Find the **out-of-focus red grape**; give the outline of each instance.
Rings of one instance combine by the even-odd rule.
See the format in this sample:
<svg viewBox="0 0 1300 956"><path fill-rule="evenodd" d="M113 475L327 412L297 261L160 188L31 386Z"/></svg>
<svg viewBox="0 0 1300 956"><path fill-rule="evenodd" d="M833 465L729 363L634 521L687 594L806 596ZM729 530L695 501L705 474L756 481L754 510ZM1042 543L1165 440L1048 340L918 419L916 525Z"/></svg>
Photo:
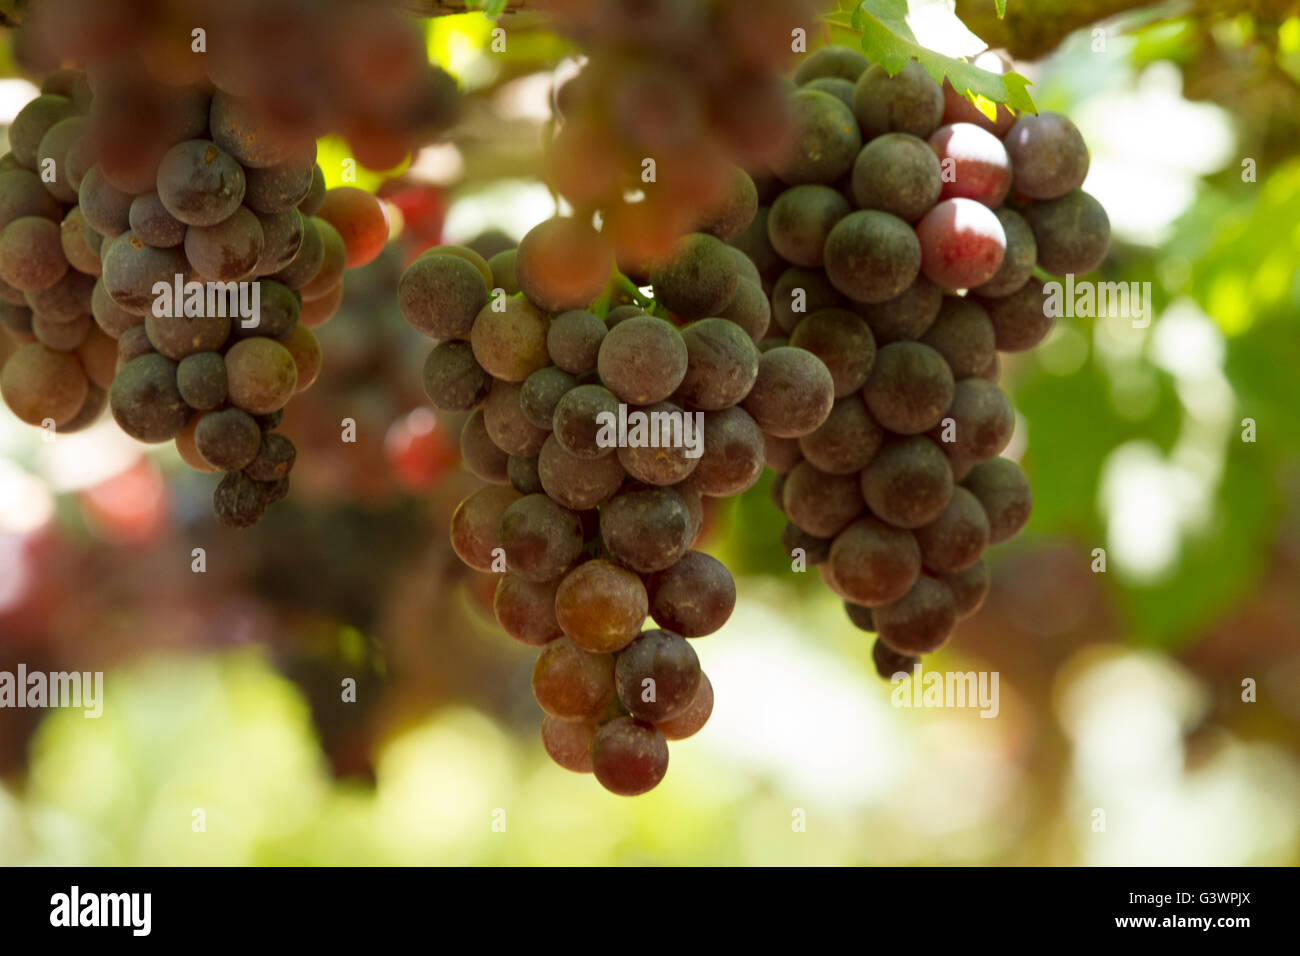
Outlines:
<svg viewBox="0 0 1300 956"><path fill-rule="evenodd" d="M437 415L428 408L417 408L392 424L386 435L385 450L390 469L397 480L407 491L418 492L427 491L436 485L447 470L455 464L457 457L456 447Z"/></svg>

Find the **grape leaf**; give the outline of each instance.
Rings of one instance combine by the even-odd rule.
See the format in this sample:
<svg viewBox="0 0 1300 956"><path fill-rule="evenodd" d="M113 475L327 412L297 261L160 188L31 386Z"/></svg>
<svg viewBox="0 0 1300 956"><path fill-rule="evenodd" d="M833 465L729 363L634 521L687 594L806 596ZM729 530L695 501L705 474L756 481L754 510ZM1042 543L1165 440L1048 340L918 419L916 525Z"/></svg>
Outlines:
<svg viewBox="0 0 1300 956"><path fill-rule="evenodd" d="M962 58L972 57L986 49L987 45L967 29L954 12L953 0L861 0L842 7L825 18L832 24L860 34L862 47L868 58L879 65L891 76L896 75L914 57L937 83L946 79L985 115L994 120L998 103L1004 104L1016 111L1038 112L1027 90L1030 81L1014 71L1002 77L976 67Z"/></svg>
<svg viewBox="0 0 1300 956"><path fill-rule="evenodd" d="M505 10L507 5L507 0L466 0L466 7L467 11L479 11L489 18L495 19L501 16Z"/></svg>

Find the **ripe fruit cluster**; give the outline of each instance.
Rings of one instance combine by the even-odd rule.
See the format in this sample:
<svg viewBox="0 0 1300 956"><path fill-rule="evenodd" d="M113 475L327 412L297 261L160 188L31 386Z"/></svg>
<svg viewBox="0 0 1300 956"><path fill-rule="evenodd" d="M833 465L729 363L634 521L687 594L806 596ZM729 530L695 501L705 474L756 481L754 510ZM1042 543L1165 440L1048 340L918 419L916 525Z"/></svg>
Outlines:
<svg viewBox="0 0 1300 956"><path fill-rule="evenodd" d="M555 99L557 118L547 150L549 181L582 215L600 207L620 264L630 276L641 262L664 255L681 235L700 230L725 238L730 224L749 221L743 206L730 217L701 217L701 210L712 210L735 187L733 161L748 167L774 158L789 130L786 84L781 74L792 59L792 31L813 26L816 4L807 0L542 0L557 29L577 39L587 59L582 69L559 86ZM624 196L637 191L646 194L643 202L626 202Z"/></svg>
<svg viewBox="0 0 1300 956"><path fill-rule="evenodd" d="M0 159L0 291L5 327L24 343L0 371L0 393L19 419L66 433L91 423L107 404L123 432L146 443L174 440L181 457L198 471L226 473L213 497L217 518L229 526L248 526L285 493L295 453L291 441L273 432L290 397L311 385L320 370L321 352L312 328L330 318L341 301L344 270L375 258L388 236L386 214L376 199L357 189L325 190L312 139L287 140L281 129L255 120L246 101L208 84L169 88L139 79L93 91L86 73L63 69L46 79L41 94L21 110L10 129L11 153ZM124 112L151 117L153 150L135 154L129 163L102 135Z"/></svg>
<svg viewBox="0 0 1300 956"><path fill-rule="evenodd" d="M737 245L759 264L783 338L767 340L765 359L788 352L821 358L834 398L818 422L810 411L829 391L808 368L782 370L781 416L807 405L809 418L779 429L757 414L767 437L767 463L778 473L773 495L787 518L784 547L801 551L845 604L853 624L879 635L873 657L886 677L947 642L957 622L979 609L990 583L981 553L1021 531L1032 507L1029 483L1015 462L998 456L1012 436L1014 411L998 385L998 351L1025 351L1039 342L1052 327L1037 269L1053 274L1088 273L1102 262L1109 244L1109 223L1101 204L1080 189L1090 164L1088 150L1073 123L1057 114L985 117L950 89L945 92L915 60L892 78L852 49L831 46L809 56L795 76L796 141L759 182L764 205Z"/></svg>
<svg viewBox="0 0 1300 956"><path fill-rule="evenodd" d="M709 234L685 235L670 255L651 264L653 304L616 272L609 239L579 218L555 218L537 225L517 246L486 261L466 247L435 246L410 264L399 285L399 305L409 324L438 341L426 361L423 384L432 403L446 412L469 412L460 440L463 463L488 485L462 501L451 522L452 547L470 568L500 575L493 604L498 623L514 640L540 649L533 675L533 693L544 712L543 743L554 761L571 771L590 772L613 793L635 795L655 787L668 769L667 741L689 737L703 726L713 707L713 690L688 639L711 634L727 621L735 601L734 581L721 562L693 548L702 531L705 497L733 496L751 487L761 475L765 451L758 416L781 406L783 383L764 377L765 361L756 344L768 326L768 311L757 271L743 254ZM621 416L631 425L622 439L607 426ZM609 307L614 288L637 300ZM640 412L649 416L637 439L633 430Z"/></svg>

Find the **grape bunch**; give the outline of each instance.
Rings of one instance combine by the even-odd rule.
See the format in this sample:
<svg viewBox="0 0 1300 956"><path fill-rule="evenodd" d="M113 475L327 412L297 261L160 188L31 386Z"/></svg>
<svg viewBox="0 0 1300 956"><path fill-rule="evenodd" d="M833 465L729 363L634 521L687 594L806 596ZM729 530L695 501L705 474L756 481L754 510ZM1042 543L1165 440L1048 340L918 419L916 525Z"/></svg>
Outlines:
<svg viewBox="0 0 1300 956"><path fill-rule="evenodd" d="M91 423L107 405L121 430L146 444L174 440L181 459L202 472L226 472L214 494L214 510L222 524L248 526L286 492L296 449L276 428L289 398L311 385L321 368L321 350L312 329L331 317L341 301L344 270L374 259L388 238L387 216L380 202L359 189L325 189L312 138L288 139L280 128L255 119L240 99L209 85L94 88L93 75L62 69L46 78L41 93L19 112L10 130L11 152L0 159L0 288L5 326L23 343L0 371L0 394L21 421L69 432ZM114 128L123 111L149 117L155 149L124 163L101 131Z"/></svg>
<svg viewBox="0 0 1300 956"><path fill-rule="evenodd" d="M757 270L744 254L707 232L684 235L669 254L648 265L652 299L616 270L610 239L580 217L546 220L490 260L457 245L430 248L408 267L399 285L399 306L410 325L437 342L424 365L424 389L437 409L468 414L460 439L463 463L487 484L460 503L451 521L451 543L465 565L499 577L493 603L496 620L511 638L539 650L532 678L546 752L564 769L589 773L614 794L635 795L655 787L667 771L669 741L689 737L703 726L713 707L713 690L688 639L712 634L730 617L737 591L725 565L694 547L702 531L705 498L734 496L754 485L763 471L765 447L752 407L780 406L783 383L764 379L758 345L768 326L768 305ZM643 412L654 439L633 440L631 426ZM629 427L625 441L610 426L623 416Z"/></svg>
<svg viewBox="0 0 1300 956"><path fill-rule="evenodd" d="M626 268L665 255L684 233L705 231L700 210L711 210L740 183L733 162L748 168L774 157L788 131L785 69L794 57L792 31L811 26L815 4L807 0L543 0L556 28L576 39L586 59L581 69L560 85L555 94L556 119L547 146L548 177L552 187L582 213L601 208L618 262ZM717 224L724 232L732 223L748 221L742 210Z"/></svg>
<svg viewBox="0 0 1300 956"><path fill-rule="evenodd" d="M872 657L882 677L910 668L918 656L942 647L961 620L980 608L990 583L983 550L1020 532L1032 509L1030 485L1017 463L999 456L1013 433L1014 409L998 386L999 352L1027 351L1051 330L1041 274L1085 274L1099 266L1109 249L1110 223L1100 203L1080 188L1090 165L1087 147L1070 119L1054 113L1014 117L1002 106L992 121L913 61L892 78L853 49L831 46L810 54L800 67L792 99L797 137L761 182L763 204L750 227L733 242L760 266L779 335L763 342L765 362L783 356L771 373L785 385L777 409L751 410L766 436L768 465L777 472L772 495L787 519L783 546L814 564L858 628L878 634ZM804 406L807 420L770 422L766 415L789 417Z"/></svg>

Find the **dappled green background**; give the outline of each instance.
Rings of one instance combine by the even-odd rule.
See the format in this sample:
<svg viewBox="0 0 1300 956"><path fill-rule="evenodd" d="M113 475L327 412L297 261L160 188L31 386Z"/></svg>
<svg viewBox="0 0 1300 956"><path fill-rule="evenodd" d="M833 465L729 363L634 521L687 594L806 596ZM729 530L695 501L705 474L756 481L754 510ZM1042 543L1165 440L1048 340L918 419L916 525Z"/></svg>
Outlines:
<svg viewBox="0 0 1300 956"><path fill-rule="evenodd" d="M293 495L245 536L216 530L206 515L210 481L101 427L48 448L10 418L0 418L0 665L108 670L105 716L0 711L0 861L8 863L816 863L1231 864L1300 862L1300 140L1300 21L1157 19L1138 10L1094 33L1073 34L1052 57L1022 66L1038 106L1071 113L1094 150L1089 187L1109 209L1117 238L1101 278L1152 283L1155 316L1147 329L1122 316L1065 319L1034 354L1004 357L1002 380L1020 416L1011 449L1032 479L1036 510L1024 535L990 554L996 580L988 604L927 667L998 672L1000 712L897 709L870 666L870 638L852 629L815 574L794 574L778 543L782 522L762 485L714 510L705 546L735 570L741 599L731 623L695 645L718 693L713 720L698 737L672 745L669 777L652 795L626 801L550 764L540 748L528 679L533 654L504 638L481 612L484 582L460 569L444 540L449 511L472 482L453 468L405 486L391 477L394 422L454 436L456 422L418 418L421 346L391 305L400 248L352 281L345 310L321 331L329 370L284 426L301 448ZM493 227L517 236L552 211L536 170L549 68L564 48L525 18L506 57L486 55L487 20L457 16L430 27L430 51L469 87L473 108L455 148L416 161L408 177L436 182L449 201L446 241L466 241ZM340 447L335 422L356 417L362 441ZM358 704L336 703L340 675L359 679ZM209 571L190 573L194 546L208 548Z"/></svg>

